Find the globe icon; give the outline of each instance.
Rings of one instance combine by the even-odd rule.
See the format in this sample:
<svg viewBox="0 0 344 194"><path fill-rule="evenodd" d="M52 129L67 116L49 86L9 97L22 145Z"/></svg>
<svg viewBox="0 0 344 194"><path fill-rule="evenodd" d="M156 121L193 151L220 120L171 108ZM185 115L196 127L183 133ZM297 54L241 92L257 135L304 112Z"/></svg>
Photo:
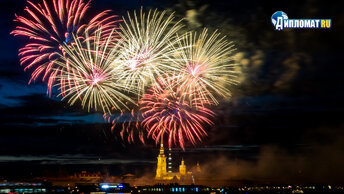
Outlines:
<svg viewBox="0 0 344 194"><path fill-rule="evenodd" d="M277 23L277 18L280 17L282 17L284 19L288 19L288 18L287 14L282 11L277 11L272 15L271 20L272 23L275 27Z"/></svg>

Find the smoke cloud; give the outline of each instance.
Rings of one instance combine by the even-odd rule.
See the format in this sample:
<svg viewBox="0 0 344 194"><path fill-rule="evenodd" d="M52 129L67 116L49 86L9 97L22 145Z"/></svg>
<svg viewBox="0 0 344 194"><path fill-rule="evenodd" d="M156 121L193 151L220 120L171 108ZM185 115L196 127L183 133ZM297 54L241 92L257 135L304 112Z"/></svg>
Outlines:
<svg viewBox="0 0 344 194"><path fill-rule="evenodd" d="M199 180L197 184L214 185L237 185L254 183L269 184L344 184L344 135L342 131L343 126L336 129L317 129L307 134L308 138L312 139L308 145L299 146L297 150L283 148L273 145L267 145L262 147L257 159L253 161L230 159L224 156L217 157L205 163L201 164L204 177Z"/></svg>

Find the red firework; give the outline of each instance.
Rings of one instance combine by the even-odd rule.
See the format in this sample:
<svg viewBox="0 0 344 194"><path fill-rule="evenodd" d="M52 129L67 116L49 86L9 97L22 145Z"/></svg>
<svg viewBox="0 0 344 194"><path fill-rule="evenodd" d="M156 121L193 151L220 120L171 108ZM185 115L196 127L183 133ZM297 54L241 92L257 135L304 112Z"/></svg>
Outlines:
<svg viewBox="0 0 344 194"><path fill-rule="evenodd" d="M142 129L141 125L142 115L134 109L133 108L130 112L122 111L121 111L120 115L116 116L115 117L112 121L112 126L111 130L115 130L116 126L120 126L121 130L120 134L122 138L123 139L127 138L128 143L134 142L136 134L139 138L142 143L145 143L144 136L144 132ZM108 120L110 123L111 117L109 115Z"/></svg>
<svg viewBox="0 0 344 194"><path fill-rule="evenodd" d="M162 135L167 134L169 147L173 144L178 144L179 142L180 147L184 149L185 140L189 140L194 145L197 141L201 141L203 136L208 135L204 129L204 125L213 125L213 122L209 119L215 116L214 112L204 106L206 102L202 102L198 99L195 98L191 101L184 97L191 94L184 93L182 89L176 85L174 80L167 77L164 81L160 80L145 94L139 102L140 108L143 117L142 124L146 129L149 137L150 135L157 143Z"/></svg>
<svg viewBox="0 0 344 194"><path fill-rule="evenodd" d="M107 10L100 13L88 22L84 22L85 15L90 6L90 1L84 2L84 0L41 0L42 4L35 4L30 1L27 1L28 5L25 9L29 17L19 16L16 15L15 21L19 23L15 30L10 33L16 36L20 36L27 37L29 40L27 44L19 50L20 64L25 66L24 70L33 69L30 81L36 80L39 76L43 75L43 81L49 79L48 91L50 91L54 79L52 75L56 75L60 69L55 66L55 62L63 52L62 46L70 44L73 40L72 34L81 35L86 31L90 33L91 32L100 29L105 37L116 27L119 20L115 20L117 16L109 14L110 10Z"/></svg>

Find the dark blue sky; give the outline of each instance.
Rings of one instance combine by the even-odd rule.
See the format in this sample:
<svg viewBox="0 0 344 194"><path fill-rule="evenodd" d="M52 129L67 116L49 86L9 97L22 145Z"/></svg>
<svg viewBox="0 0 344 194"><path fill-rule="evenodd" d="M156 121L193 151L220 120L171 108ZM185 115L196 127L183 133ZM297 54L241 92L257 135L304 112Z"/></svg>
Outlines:
<svg viewBox="0 0 344 194"><path fill-rule="evenodd" d="M230 102L225 100L215 110L218 114L215 127L209 130L209 136L205 138L204 143L189 147L195 153L204 153L220 151L230 158L236 158L253 160L259 157L261 147L273 145L289 152L297 152L320 145L331 145L343 139L344 92L343 87L343 38L342 34L344 15L340 9L344 5L337 5L312 1L273 2L265 1L263 3L235 1L184 1L132 0L128 1L112 0L94 0L91 13L111 8L115 14L123 14L128 10L137 9L141 7L175 10L178 17L185 17L187 10L197 10L197 20L202 27L219 28L221 32L226 33L237 46L240 66L243 72L240 85L233 87L233 97ZM24 45L21 39L8 35L14 28L14 13L22 14L25 4L25 0L1 0L0 5L0 118L0 162L19 161L55 161L57 155L67 159L57 159L55 163L75 161L71 155L78 154L79 162L86 164L95 162L99 158L107 158L107 161L121 160L136 163L154 162L156 152L154 143L148 141L148 145L126 143L120 139L117 131L110 131L110 125L103 121L102 116L96 113L86 113L76 106L70 107L57 97L47 98L46 93L46 86L38 82L28 85L30 75L18 64L17 49ZM278 10L282 10L288 14L289 18L331 18L334 26L329 30L292 30L281 32L274 31L270 21L271 14ZM205 11L200 11L205 7Z"/></svg>

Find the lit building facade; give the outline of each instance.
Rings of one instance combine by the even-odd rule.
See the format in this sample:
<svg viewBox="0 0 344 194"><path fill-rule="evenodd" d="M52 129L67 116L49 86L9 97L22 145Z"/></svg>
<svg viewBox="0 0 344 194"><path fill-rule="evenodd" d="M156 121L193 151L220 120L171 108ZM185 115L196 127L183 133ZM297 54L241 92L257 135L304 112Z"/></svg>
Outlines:
<svg viewBox="0 0 344 194"><path fill-rule="evenodd" d="M168 158L165 155L164 151L163 138L161 137L160 145L160 149L159 154L157 158L157 164L155 180L171 180L175 178L178 180L181 180L182 178L187 176L191 174L191 172L188 172L184 160L182 159L181 163L179 166L179 172L173 172L172 169L172 158L171 149L169 149ZM197 171L200 171L200 168L198 163L197 166Z"/></svg>
<svg viewBox="0 0 344 194"><path fill-rule="evenodd" d="M186 164L185 166L184 161L183 158L179 167L179 173L181 176L185 176L186 174Z"/></svg>

